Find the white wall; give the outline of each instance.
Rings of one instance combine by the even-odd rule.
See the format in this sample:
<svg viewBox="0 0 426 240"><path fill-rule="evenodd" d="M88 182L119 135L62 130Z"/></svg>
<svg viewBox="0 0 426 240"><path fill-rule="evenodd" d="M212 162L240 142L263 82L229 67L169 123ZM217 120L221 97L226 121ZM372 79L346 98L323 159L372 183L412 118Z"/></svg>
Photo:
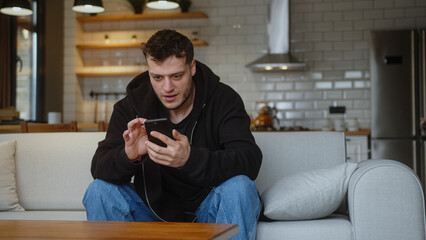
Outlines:
<svg viewBox="0 0 426 240"><path fill-rule="evenodd" d="M294 55L307 63L308 70L303 72L269 73L265 74L253 73L244 66L267 52L266 18L267 8L267 0L194 0L190 11L203 11L208 15L208 19L184 20L162 20L142 22L87 24L85 33L75 21L75 14L71 9L73 1L65 0L65 80L64 113L65 121L76 120L82 122L94 122L95 101L88 96L89 91L122 91L131 77L75 77L76 65L97 66L126 65L138 62L138 55L143 60L142 52L135 51L85 51L83 55L75 49L75 43L81 41L102 42L105 34L109 35L110 41L129 41L132 35L137 35L137 41L146 41L152 33L161 28L175 28L187 35L194 31L198 31L199 38L208 42L208 47L195 47L195 58L209 65L222 81L232 86L242 97L246 105L247 111L255 116L255 101L268 100L280 110L281 125L286 126L300 125L310 128L320 128L321 119L328 117L336 117L328 115L328 107L333 105L346 106L347 112L343 117L356 117L363 128L370 128L370 99L369 54L368 48L369 30L382 29L426 28L426 0L290 0L290 48ZM133 11L126 0L104 0L105 15L129 14ZM110 101L107 113L98 111L98 120L109 115L115 96L103 100ZM100 102L98 110L107 108Z"/></svg>

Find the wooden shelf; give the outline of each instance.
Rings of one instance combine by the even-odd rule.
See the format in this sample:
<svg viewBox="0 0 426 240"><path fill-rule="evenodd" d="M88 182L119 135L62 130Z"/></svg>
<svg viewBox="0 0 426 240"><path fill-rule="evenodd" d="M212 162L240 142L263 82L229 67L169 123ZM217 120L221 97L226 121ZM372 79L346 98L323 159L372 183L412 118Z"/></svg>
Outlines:
<svg viewBox="0 0 426 240"><path fill-rule="evenodd" d="M79 49L85 50L86 49L100 49L117 48L136 48L141 47L141 44L139 43L119 43L105 44L99 43L101 44L78 44L75 46Z"/></svg>
<svg viewBox="0 0 426 240"><path fill-rule="evenodd" d="M144 71L140 71L138 72L78 72L76 73L77 77L90 77L107 76L136 76L142 73Z"/></svg>
<svg viewBox="0 0 426 240"><path fill-rule="evenodd" d="M131 14L125 15L101 16L80 16L76 18L79 23L99 23L106 22L139 21L157 20L168 19L200 19L208 17L204 12L187 12L185 13L169 13L147 14ZM95 66L94 68L90 67L84 67L76 72L76 77L91 77L114 76L136 76L145 71L143 68L139 70L128 66L121 69L107 68L108 69L97 68L100 66ZM80 44L76 44L76 48L80 50L99 49L107 49L130 48L141 48L141 43L129 43L111 43L107 44L103 43L95 44L88 44L84 43ZM192 42L194 46L208 46L208 42L201 40L194 40Z"/></svg>
<svg viewBox="0 0 426 240"><path fill-rule="evenodd" d="M82 23L95 22L118 21L131 21L135 20L144 21L149 20L172 19L188 19L203 18L207 18L207 15L203 12L187 12L183 13L170 13L148 14L137 14L123 15L101 16L81 16L77 17L77 21Z"/></svg>
<svg viewBox="0 0 426 240"><path fill-rule="evenodd" d="M85 50L86 49L101 49L120 48L140 48L142 44L138 43L118 43L104 44L100 43L102 44L78 44L75 46L79 49ZM202 40L194 40L192 42L194 46L208 46L208 43Z"/></svg>

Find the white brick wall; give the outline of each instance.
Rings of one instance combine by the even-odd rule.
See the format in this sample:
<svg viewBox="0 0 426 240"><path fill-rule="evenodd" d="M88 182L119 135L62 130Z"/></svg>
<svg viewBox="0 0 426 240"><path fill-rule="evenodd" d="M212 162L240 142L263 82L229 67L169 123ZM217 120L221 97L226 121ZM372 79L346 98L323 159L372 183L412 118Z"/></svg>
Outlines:
<svg viewBox="0 0 426 240"><path fill-rule="evenodd" d="M420 0L366 0L362 1L354 0L337 1L323 0L290 0L290 47L293 55L307 63L308 70L304 72L262 73L253 73L244 66L267 52L266 20L267 0L194 0L190 11L203 11L210 17L206 19L186 20L171 20L93 24L87 24L85 35L81 37L76 25L75 14L71 11L72 1L66 0L65 18L66 34L65 45L66 67L64 79L65 83L65 120L94 121L94 100L88 96L89 91L121 90L132 77L85 77L79 79L75 77L75 63L95 66L101 63L98 58L100 54L111 65L127 65L135 62L138 55L143 60L142 52L124 50L119 53L107 50L105 56L97 51L87 51L81 60L74 47L75 41L102 41L105 34L109 35L111 41L127 41L135 33L138 41L143 41L159 28L175 28L187 35L194 30L198 31L199 38L209 43L208 47L195 47L195 58L209 65L222 81L232 86L242 97L249 113L256 115L256 101L269 101L278 108L282 126L300 125L310 128L320 128L321 118L330 117L328 107L332 105L346 105L347 112L343 117L356 117L363 128L370 128L370 99L369 56L368 48L369 30L378 29L426 28L426 1ZM133 12L126 0L104 0L105 15L126 14ZM109 104L116 100L108 98Z"/></svg>

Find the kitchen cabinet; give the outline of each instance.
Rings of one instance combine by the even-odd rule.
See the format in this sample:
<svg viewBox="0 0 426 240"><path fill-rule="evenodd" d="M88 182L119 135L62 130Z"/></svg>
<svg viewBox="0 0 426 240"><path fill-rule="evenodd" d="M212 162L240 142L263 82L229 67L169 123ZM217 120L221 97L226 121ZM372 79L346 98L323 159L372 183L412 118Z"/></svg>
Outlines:
<svg viewBox="0 0 426 240"><path fill-rule="evenodd" d="M368 136L366 135L346 135L346 150L347 162L353 162L358 163L369 158L368 141Z"/></svg>
<svg viewBox="0 0 426 240"><path fill-rule="evenodd" d="M133 54L128 52L139 49L141 40L131 39L127 37L137 31L145 31L135 23L142 21L169 20L177 21L181 19L197 19L207 18L206 14L202 12L187 12L185 13L170 13L148 14L136 14L105 16L80 16L76 18L77 22L81 25L82 32L76 47L82 60L80 66L75 73L79 77L96 77L119 76L135 76L146 70L146 64L141 63L140 58L136 59ZM197 38L198 31L193 30L191 34L195 33L191 40L194 46L208 46L207 42ZM116 26L126 22L130 23L124 30L119 27L108 31L108 34L102 35L102 31L107 25ZM90 51L91 60L86 59L86 52ZM115 39L108 39L110 35L115 35ZM105 57L105 50L111 55ZM93 36L97 36L98 41L93 40ZM94 60L94 56L100 56ZM116 56L116 61L113 60ZM116 36L122 36L121 38Z"/></svg>

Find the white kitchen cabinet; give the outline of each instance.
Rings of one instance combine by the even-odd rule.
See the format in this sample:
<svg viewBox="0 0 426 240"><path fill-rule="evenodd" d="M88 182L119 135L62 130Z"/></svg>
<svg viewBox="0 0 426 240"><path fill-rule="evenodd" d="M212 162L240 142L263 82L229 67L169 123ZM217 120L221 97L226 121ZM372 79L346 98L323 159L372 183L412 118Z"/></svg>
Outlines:
<svg viewBox="0 0 426 240"><path fill-rule="evenodd" d="M364 160L368 159L368 136L360 135L362 136L356 135L357 136L346 135L346 158L347 162L353 162L358 163Z"/></svg>

